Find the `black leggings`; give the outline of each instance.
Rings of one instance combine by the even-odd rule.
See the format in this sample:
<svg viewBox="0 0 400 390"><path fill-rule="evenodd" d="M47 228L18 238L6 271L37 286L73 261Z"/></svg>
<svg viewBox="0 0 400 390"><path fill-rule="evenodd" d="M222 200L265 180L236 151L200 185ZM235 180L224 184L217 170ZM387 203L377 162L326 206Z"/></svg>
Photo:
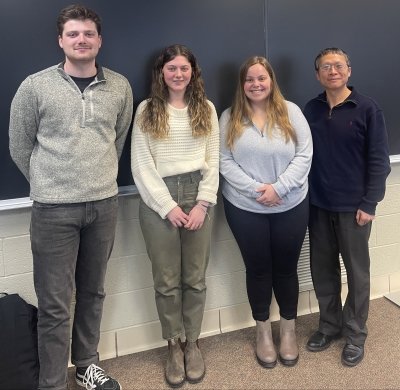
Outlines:
<svg viewBox="0 0 400 390"><path fill-rule="evenodd" d="M297 309L299 289L298 283L297 266L307 227L309 211L308 195L299 205L285 212L269 214L254 213L237 208L224 198L224 206L227 221L238 244L246 267L246 279L247 293L254 320L266 321L269 317L273 289L280 311L280 316L288 320L297 318Z"/></svg>

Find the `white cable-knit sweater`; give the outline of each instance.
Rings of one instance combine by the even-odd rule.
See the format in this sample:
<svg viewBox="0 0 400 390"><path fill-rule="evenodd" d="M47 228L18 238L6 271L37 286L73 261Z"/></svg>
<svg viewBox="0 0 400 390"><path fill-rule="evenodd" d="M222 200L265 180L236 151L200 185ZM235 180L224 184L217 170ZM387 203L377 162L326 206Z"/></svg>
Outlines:
<svg viewBox="0 0 400 390"><path fill-rule="evenodd" d="M148 133L143 133L138 125L138 118L147 103L147 99L140 103L136 112L133 129L131 155L132 172L135 183L144 202L164 219L177 204L172 198L162 178L174 175L200 170L203 177L199 185L197 200L203 200L215 205L219 181L219 130L217 114L214 105L209 101L212 111L212 127L210 135L206 137L193 137L187 108L177 109L168 104L169 123L170 127L168 137L164 139L156 139Z"/></svg>

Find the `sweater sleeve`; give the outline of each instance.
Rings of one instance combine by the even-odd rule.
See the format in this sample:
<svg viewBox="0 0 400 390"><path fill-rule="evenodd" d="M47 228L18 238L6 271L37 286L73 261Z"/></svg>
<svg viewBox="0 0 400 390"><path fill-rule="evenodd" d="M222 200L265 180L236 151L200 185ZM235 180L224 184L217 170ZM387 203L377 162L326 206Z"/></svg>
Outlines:
<svg viewBox="0 0 400 390"><path fill-rule="evenodd" d="M311 165L313 149L311 132L307 121L298 106L290 102L287 102L288 106L289 119L295 131L297 139L295 147L295 155L284 172L279 176L276 182L272 184L273 187L280 198L282 198L293 189L301 187L307 182Z"/></svg>
<svg viewBox="0 0 400 390"><path fill-rule="evenodd" d="M136 113L133 126L131 149L131 167L134 181L145 204L159 214L164 220L167 215L177 204L172 198L163 180L157 171L154 160L151 154L149 143L149 133L143 133L138 124L138 119L146 104L146 100L139 105Z"/></svg>
<svg viewBox="0 0 400 390"><path fill-rule="evenodd" d="M369 214L374 215L376 209L377 203L383 199L385 192L386 184L386 179L391 170L390 165L388 139L383 113L381 109L374 107L371 112L367 120L368 129L367 130L367 168L366 166L367 176L365 194L362 198L359 209Z"/></svg>
<svg viewBox="0 0 400 390"><path fill-rule="evenodd" d="M217 200L217 194L219 183L219 127L217 114L214 105L210 102L209 102L211 109L211 124L212 126L211 133L208 137L206 144L205 159L205 167L202 171L202 179L199 184L199 188L197 198L197 200L201 200L209 202L211 205L215 205Z"/></svg>
<svg viewBox="0 0 400 390"><path fill-rule="evenodd" d="M226 138L228 130L230 115L230 109L226 109L222 114L219 121L221 134L220 149L220 172L224 179L242 195L251 198L256 198L260 197L260 193L255 191L264 183L258 182L247 174L245 172L235 160L231 151L226 143Z"/></svg>
<svg viewBox="0 0 400 390"><path fill-rule="evenodd" d="M29 77L22 82L13 99L10 110L9 143L10 155L17 166L29 182L30 161L32 153L36 143L36 135L38 131L38 124L39 126L38 115L37 100L34 91L31 78Z"/></svg>
<svg viewBox="0 0 400 390"><path fill-rule="evenodd" d="M115 144L117 152L118 159L120 159L128 132L132 121L133 109L133 96L131 87L128 81L126 81L125 92L124 106L122 108L121 112L119 113L115 129L116 129L116 137Z"/></svg>

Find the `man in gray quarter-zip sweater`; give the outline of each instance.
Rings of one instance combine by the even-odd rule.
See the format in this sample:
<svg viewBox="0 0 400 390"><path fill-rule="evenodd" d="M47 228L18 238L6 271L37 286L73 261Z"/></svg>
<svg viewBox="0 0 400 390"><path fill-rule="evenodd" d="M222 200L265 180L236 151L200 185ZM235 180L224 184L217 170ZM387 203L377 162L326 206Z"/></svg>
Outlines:
<svg viewBox="0 0 400 390"><path fill-rule="evenodd" d="M70 339L70 307L74 286L77 290L72 335L71 361L76 367L76 383L89 389L120 389L118 382L104 373L98 366L98 347L103 303L105 295L104 284L107 263L113 247L117 215L117 181L118 163L131 122L133 110L132 90L126 78L96 63L96 57L102 44L100 19L95 12L82 6L74 5L62 10L57 20L59 44L65 55L65 61L28 77L23 81L12 101L9 132L11 156L30 184L30 196L33 201L31 225L31 245L33 256L34 283L38 301L38 332L40 371L39 389L63 390L67 388L67 373Z"/></svg>

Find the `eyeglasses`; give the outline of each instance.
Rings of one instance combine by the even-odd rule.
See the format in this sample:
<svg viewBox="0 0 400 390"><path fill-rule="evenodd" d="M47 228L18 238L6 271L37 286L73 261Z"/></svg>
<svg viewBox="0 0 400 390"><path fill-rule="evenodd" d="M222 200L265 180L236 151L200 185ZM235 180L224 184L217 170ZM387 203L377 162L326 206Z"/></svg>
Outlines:
<svg viewBox="0 0 400 390"><path fill-rule="evenodd" d="M324 64L320 65L318 69L322 71L323 72L327 72L331 70L333 68L337 71L344 71L347 66L347 64L340 63L337 63L333 64Z"/></svg>

